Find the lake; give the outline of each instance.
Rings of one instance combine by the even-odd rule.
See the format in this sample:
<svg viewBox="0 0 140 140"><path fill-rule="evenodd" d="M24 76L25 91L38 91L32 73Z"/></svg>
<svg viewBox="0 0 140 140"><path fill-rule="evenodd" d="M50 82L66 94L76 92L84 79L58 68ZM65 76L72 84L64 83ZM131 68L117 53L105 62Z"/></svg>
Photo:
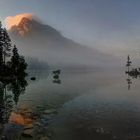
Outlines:
<svg viewBox="0 0 140 140"><path fill-rule="evenodd" d="M13 105L7 120L9 120L1 124L0 129L1 135L10 135L11 138L14 135L18 135L22 134L21 139L29 139L48 140L46 139L55 140L124 140L131 140L140 139L140 93L139 91L140 87L140 83L139 79L132 79L125 74L125 70L114 71L94 70L80 70L76 69L70 70L62 70L58 80L54 80L54 75L51 70L35 71L30 71L29 75L26 79L28 83L24 92L19 95L17 103ZM33 76L37 77L34 81L29 78ZM132 84L128 82L129 77L132 81ZM10 94L10 90L7 90L7 94L11 95ZM12 139L19 139L18 136ZM7 133L12 130L12 134ZM20 127L16 130L14 129Z"/></svg>

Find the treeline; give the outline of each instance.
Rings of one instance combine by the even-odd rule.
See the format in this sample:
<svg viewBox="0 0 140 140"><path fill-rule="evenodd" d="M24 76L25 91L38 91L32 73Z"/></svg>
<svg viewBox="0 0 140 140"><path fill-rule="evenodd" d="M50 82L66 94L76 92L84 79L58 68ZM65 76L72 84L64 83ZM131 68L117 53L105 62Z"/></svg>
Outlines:
<svg viewBox="0 0 140 140"><path fill-rule="evenodd" d="M17 76L26 76L26 72L25 71L27 67L27 63L25 61L24 57L19 55L18 50L16 46L17 45L12 45L12 43L7 31L4 27L3 29L1 22L0 23L0 78L3 77L8 77L13 78Z"/></svg>

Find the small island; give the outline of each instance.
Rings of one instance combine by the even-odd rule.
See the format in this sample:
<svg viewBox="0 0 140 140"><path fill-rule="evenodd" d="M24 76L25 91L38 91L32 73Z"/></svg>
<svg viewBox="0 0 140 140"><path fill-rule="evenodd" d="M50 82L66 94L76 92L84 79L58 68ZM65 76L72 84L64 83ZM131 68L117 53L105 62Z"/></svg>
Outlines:
<svg viewBox="0 0 140 140"><path fill-rule="evenodd" d="M132 61L130 60L130 56L128 54L127 61L127 65L126 63L127 71L125 71L125 73L133 78L135 78L140 77L140 68L134 68L130 69L131 64L132 66Z"/></svg>

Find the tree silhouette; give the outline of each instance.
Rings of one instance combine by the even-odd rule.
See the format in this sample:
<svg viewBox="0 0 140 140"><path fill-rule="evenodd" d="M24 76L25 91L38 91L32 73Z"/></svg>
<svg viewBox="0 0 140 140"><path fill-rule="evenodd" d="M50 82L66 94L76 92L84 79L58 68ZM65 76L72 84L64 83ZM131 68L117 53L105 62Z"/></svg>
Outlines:
<svg viewBox="0 0 140 140"><path fill-rule="evenodd" d="M3 49L4 48L0 47L0 68L3 64Z"/></svg>
<svg viewBox="0 0 140 140"><path fill-rule="evenodd" d="M12 45L11 40L6 29L2 27L1 21L0 23L0 122L2 122L7 121L10 113L13 107L14 102L16 104L17 104L20 94L24 92L27 85L27 81L25 80L27 64L26 63L24 57L19 55L17 47L14 44L14 48ZM12 92L7 92L8 90L8 89ZM12 53L11 51L12 49Z"/></svg>
<svg viewBox="0 0 140 140"><path fill-rule="evenodd" d="M3 26L2 25L0 21L0 79L5 79L3 78L8 77L12 79L13 78L17 76L26 76L26 72L25 71L27 67L27 65L25 61L24 57L19 55L17 47L14 44L14 48L12 45L11 40L6 29L1 27ZM10 57L10 59L6 59L8 58ZM12 58L11 55L11 53L12 54ZM12 49L12 53L11 52Z"/></svg>
<svg viewBox="0 0 140 140"><path fill-rule="evenodd" d="M9 57L10 57L10 53L12 46L11 40L6 29L1 27L3 26L2 25L0 21L0 47L2 52L2 56L0 56L0 59L3 55L3 59L0 60L3 60L4 64L6 63L6 58Z"/></svg>
<svg viewBox="0 0 140 140"><path fill-rule="evenodd" d="M19 55L17 47L14 44L14 48L12 45L11 40L6 29L2 27L1 21L0 23L0 123L4 123L8 120L10 113L12 110L14 103L17 104L20 94L24 92L26 88L27 84L27 81L25 80L27 64L26 63L24 57ZM7 92L8 90L8 89L12 92Z"/></svg>
<svg viewBox="0 0 140 140"><path fill-rule="evenodd" d="M0 70L2 68L3 62L3 30L1 22L0 23Z"/></svg>
<svg viewBox="0 0 140 140"><path fill-rule="evenodd" d="M11 59L11 63L12 73L13 71L15 75L17 75L17 71L19 66L19 56L18 51L16 47L17 46L14 46L13 51L13 55Z"/></svg>
<svg viewBox="0 0 140 140"><path fill-rule="evenodd" d="M25 71L27 67L27 65L25 61L24 57L19 55L18 50L15 45L12 52L13 52L13 54L11 60L11 66L13 74L17 76L17 75L20 76L18 75L22 76L25 76L26 75Z"/></svg>
<svg viewBox="0 0 140 140"><path fill-rule="evenodd" d="M10 52L12 47L11 40L8 34L6 29L4 27L4 32L2 33L4 33L3 37L4 35L4 39L3 50L3 59L5 65L6 62L6 58L9 57L10 57Z"/></svg>

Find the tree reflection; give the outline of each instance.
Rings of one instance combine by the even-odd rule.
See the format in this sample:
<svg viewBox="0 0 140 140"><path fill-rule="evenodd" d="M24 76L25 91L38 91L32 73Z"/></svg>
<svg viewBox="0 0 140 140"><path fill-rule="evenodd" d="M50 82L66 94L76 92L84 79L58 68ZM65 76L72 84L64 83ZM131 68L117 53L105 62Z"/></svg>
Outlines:
<svg viewBox="0 0 140 140"><path fill-rule="evenodd" d="M53 75L53 83L57 84L61 84L60 76L61 72L61 70L57 69L59 70L52 71Z"/></svg>
<svg viewBox="0 0 140 140"><path fill-rule="evenodd" d="M24 92L26 89L27 84L28 86L27 81L26 81L24 76L19 76L12 79L13 80L6 78L8 79L1 79L0 82L0 123L3 124L7 122L9 118L9 116L13 108L13 106L17 104L19 99L20 94L24 93Z"/></svg>
<svg viewBox="0 0 140 140"><path fill-rule="evenodd" d="M3 87L2 83L0 83L0 123L4 122L3 121L4 109L4 85Z"/></svg>
<svg viewBox="0 0 140 140"><path fill-rule="evenodd" d="M128 78L126 79L128 86L128 90L132 89L131 88L132 80L128 74Z"/></svg>
<svg viewBox="0 0 140 140"><path fill-rule="evenodd" d="M127 76L126 82L127 80L128 90L130 90L131 89L132 79L136 79L140 78L140 68L132 68L132 60L131 62L130 57L128 54L126 65L127 70L125 72Z"/></svg>
<svg viewBox="0 0 140 140"><path fill-rule="evenodd" d="M20 94L23 94L25 91L27 84L27 82L24 77L18 77L17 79L11 82L10 87L11 90L14 96L13 101L14 99L15 104L17 104L19 99Z"/></svg>

